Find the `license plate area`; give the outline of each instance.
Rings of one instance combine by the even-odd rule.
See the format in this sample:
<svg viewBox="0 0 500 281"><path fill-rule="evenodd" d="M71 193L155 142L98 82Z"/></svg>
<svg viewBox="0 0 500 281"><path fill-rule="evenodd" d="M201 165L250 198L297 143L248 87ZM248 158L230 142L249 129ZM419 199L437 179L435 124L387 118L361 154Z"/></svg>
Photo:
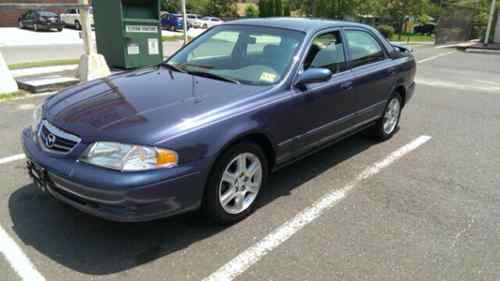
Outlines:
<svg viewBox="0 0 500 281"><path fill-rule="evenodd" d="M34 162L30 160L28 160L26 165L27 167L28 172L33 181L35 185L43 191L46 192L49 184L49 181L46 169L40 166Z"/></svg>

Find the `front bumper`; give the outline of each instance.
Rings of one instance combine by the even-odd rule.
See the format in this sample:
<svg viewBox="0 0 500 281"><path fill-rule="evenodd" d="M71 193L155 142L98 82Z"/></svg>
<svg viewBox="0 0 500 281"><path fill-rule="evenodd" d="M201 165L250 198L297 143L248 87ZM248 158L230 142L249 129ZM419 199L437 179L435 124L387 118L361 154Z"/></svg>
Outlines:
<svg viewBox="0 0 500 281"><path fill-rule="evenodd" d="M89 214L113 221L128 222L147 221L165 217L196 209L200 206L206 178L204 171L205 162L201 161L188 166L181 166L170 169L162 169L150 171L126 173L97 167L83 163L71 158L54 155L41 149L39 145L33 141L31 129L25 129L22 136L23 148L28 160L27 165L28 171L37 185L57 199Z"/></svg>

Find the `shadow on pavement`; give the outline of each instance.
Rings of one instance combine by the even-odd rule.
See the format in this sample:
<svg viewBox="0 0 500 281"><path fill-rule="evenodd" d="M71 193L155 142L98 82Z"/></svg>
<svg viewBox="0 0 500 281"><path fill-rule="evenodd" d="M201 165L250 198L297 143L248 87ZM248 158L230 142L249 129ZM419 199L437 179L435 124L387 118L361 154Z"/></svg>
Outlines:
<svg viewBox="0 0 500 281"><path fill-rule="evenodd" d="M210 237L225 229L225 227L217 226L196 212L171 218L151 222L130 224L109 222L84 214L53 199L48 195L40 191L33 185L27 185L20 188L10 196L9 203L10 214L13 222L13 230L23 242L58 263L73 270L86 274L105 275L124 271L149 262L190 246L192 244ZM279 197L289 195L292 190L336 165L362 152L377 143L360 135L348 139L281 170L271 176L267 192L263 195L260 206L264 206Z"/></svg>

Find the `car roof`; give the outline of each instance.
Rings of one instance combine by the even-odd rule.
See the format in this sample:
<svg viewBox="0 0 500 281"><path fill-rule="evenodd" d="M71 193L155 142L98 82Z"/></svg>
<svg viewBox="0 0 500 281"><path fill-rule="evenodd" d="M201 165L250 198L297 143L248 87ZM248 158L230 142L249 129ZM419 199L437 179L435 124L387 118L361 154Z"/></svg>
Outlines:
<svg viewBox="0 0 500 281"><path fill-rule="evenodd" d="M325 28L338 27L344 27L348 26L353 27L362 27L372 29L372 28L368 26L363 24L345 21L330 20L324 19L307 18L289 17L275 17L273 18L265 18L245 19L237 20L226 23L227 24L240 24L262 26L268 27L285 28L300 31L307 32L305 33L314 32Z"/></svg>

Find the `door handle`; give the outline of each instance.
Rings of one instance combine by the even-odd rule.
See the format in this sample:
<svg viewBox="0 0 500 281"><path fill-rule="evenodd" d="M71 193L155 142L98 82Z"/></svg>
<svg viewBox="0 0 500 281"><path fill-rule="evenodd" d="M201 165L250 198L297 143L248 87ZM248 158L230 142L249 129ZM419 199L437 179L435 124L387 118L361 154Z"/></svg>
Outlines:
<svg viewBox="0 0 500 281"><path fill-rule="evenodd" d="M351 81L346 81L348 82L344 82L340 84L340 87L345 90L349 90L353 88L353 82Z"/></svg>

